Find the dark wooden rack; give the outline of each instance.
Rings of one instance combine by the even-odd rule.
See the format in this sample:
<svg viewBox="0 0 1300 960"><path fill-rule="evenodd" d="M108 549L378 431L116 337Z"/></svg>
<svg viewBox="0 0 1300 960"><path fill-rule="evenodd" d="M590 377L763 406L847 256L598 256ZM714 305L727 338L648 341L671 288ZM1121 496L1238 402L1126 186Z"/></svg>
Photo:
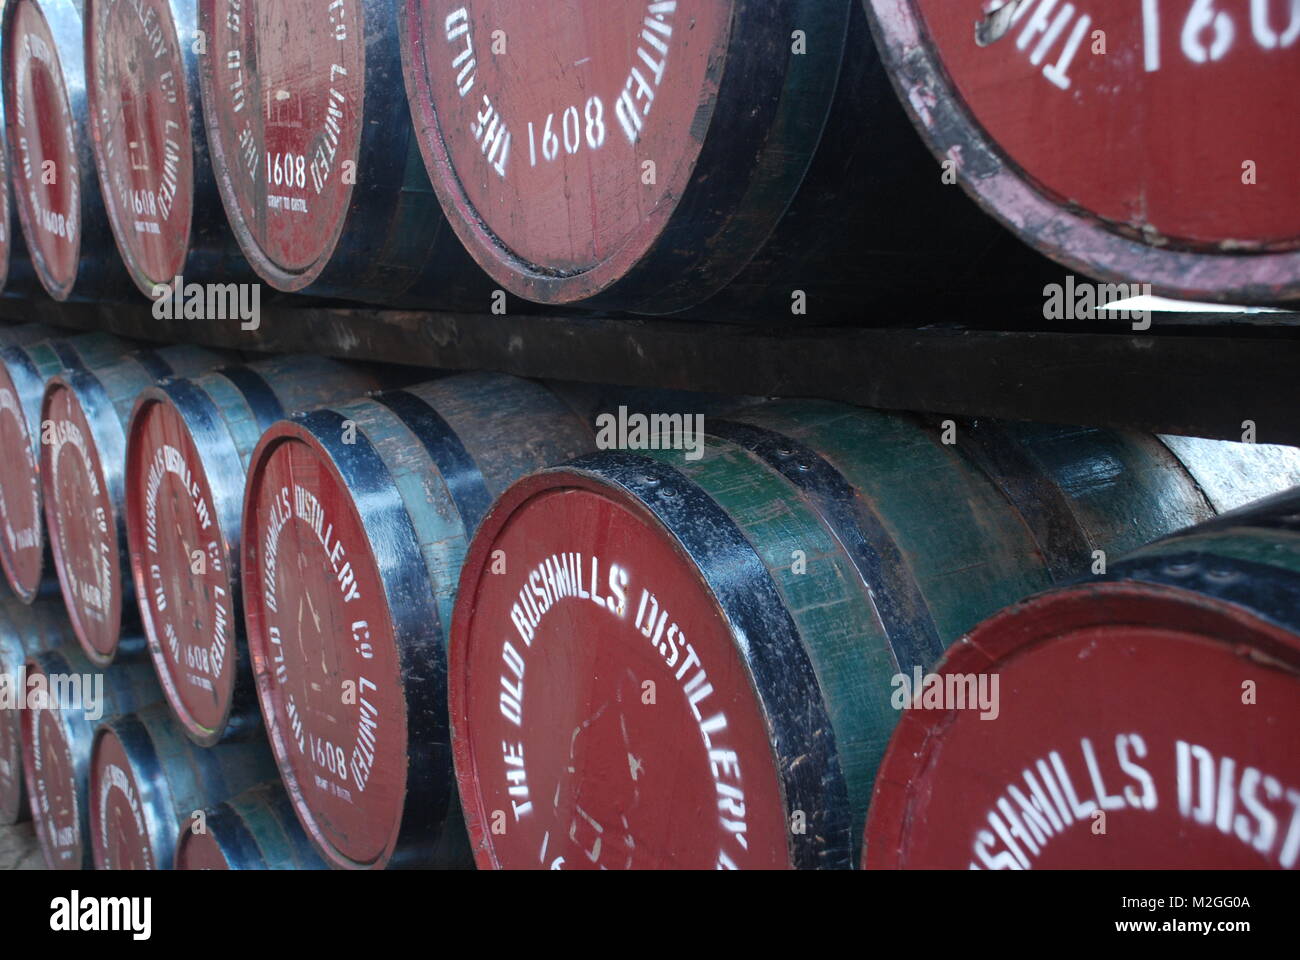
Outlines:
<svg viewBox="0 0 1300 960"><path fill-rule="evenodd" d="M1222 439L1242 439L1245 421L1254 422L1256 441L1300 445L1300 417L1295 416L1300 358L1300 314L1159 314L1144 333L1113 325L1094 332L973 329L940 322L920 329L845 327L777 330L659 319L544 315L470 315L299 304L263 306L259 330L243 331L238 321L157 320L149 304L61 304L46 300L0 299L0 317L80 329L99 329L146 340L189 343L255 352L302 352L454 370L486 369L533 377L767 396L818 397L878 408L1137 429Z"/></svg>

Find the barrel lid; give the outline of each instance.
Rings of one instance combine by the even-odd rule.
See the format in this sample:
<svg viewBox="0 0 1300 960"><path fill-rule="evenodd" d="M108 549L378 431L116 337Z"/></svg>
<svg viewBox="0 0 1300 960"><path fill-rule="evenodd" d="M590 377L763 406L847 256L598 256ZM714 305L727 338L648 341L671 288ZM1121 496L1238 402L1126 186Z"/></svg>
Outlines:
<svg viewBox="0 0 1300 960"><path fill-rule="evenodd" d="M82 825L85 821L84 797L78 787L78 782L89 761L89 756L74 757L69 742L62 705L57 698L48 699L37 709L22 710L23 751L22 759L37 837L47 866L52 869L82 869L86 862L84 845L89 839L83 835ZM51 666L60 672L66 672L68 664L59 654L35 655L27 660L28 675L49 674Z"/></svg>
<svg viewBox="0 0 1300 960"><path fill-rule="evenodd" d="M1044 0L865 0L903 100L937 155L954 163L977 199L1022 236L1063 262L1121 281L1148 280L1160 291L1189 296L1270 300L1300 297L1300 191L1295 190L1293 158L1300 152L1300 125L1282 120L1294 115L1295 54L1300 48L1300 9L1286 4L1135 3L1130 0L1098 0L1083 6Z"/></svg>
<svg viewBox="0 0 1300 960"><path fill-rule="evenodd" d="M410 672L399 656L389 601L429 609L433 599L416 592L424 569L418 551L402 547L415 538L402 532L400 506L385 505L395 495L390 477L362 434L344 446L344 419L321 410L311 431L302 422L280 421L267 432L252 455L244 504L242 577L248 647L268 736L292 805L309 836L332 865L355 868L383 867L395 853L406 813L422 824L433 818L427 792L440 764L432 735L417 739L408 725L421 723L434 691L403 687ZM426 618L422 656L433 656L435 637ZM395 595L388 592L386 577L397 577L407 588ZM332 427L337 444L324 438ZM419 710L407 710L413 698Z"/></svg>
<svg viewBox="0 0 1300 960"><path fill-rule="evenodd" d="M25 239L40 281L51 296L58 300L67 299L76 279L80 255L81 219L79 183L81 174L75 140L75 124L58 51L51 30L38 0L16 0L5 10L3 31L5 124L8 141L13 151L16 202Z"/></svg>
<svg viewBox="0 0 1300 960"><path fill-rule="evenodd" d="M45 537L41 504L41 489L36 446L28 425L38 420L44 381L26 352L18 347L0 351L0 448L9 452L0 462L0 563L9 584L24 602L31 602L39 591L44 567Z"/></svg>
<svg viewBox="0 0 1300 960"><path fill-rule="evenodd" d="M811 866L829 860L834 843L800 833L838 835L843 824L816 825L827 793L825 739L802 725L819 713L820 697L787 613L762 589L766 569L717 507L675 471L641 457L604 455L536 474L515 484L498 501L473 542L462 576L451 638L449 698L458 783L478 866L505 868L682 868ZM777 761L803 751L804 763ZM816 769L817 786L802 779Z"/></svg>
<svg viewBox="0 0 1300 960"><path fill-rule="evenodd" d="M147 732L142 724L132 714L103 723L96 733L92 754L89 786L91 809L91 839L95 869L160 869L172 859L177 825L169 822L172 812L168 798L161 794L166 782Z"/></svg>
<svg viewBox="0 0 1300 960"><path fill-rule="evenodd" d="M200 70L203 105L214 170L232 228L247 258L260 276L279 290L301 290L319 276L337 247L350 207L353 186L366 172L357 168L362 123L366 65L366 25L359 5L337 3L322 9L310 0L268 0L231 9L215 0L199 0L199 24L210 46Z"/></svg>
<svg viewBox="0 0 1300 960"><path fill-rule="evenodd" d="M672 2L610 4L604 0L573 0L545 5L492 2L468 5L437 0L408 0L399 12L404 72L427 169L456 231L485 270L509 289L538 302L571 302L593 296L622 278L649 251L666 227L691 178L716 101L732 28L733 2L696 4L688 11Z"/></svg>
<svg viewBox="0 0 1300 960"><path fill-rule="evenodd" d="M42 422L50 423L51 442L42 444L42 477L45 517L58 577L73 629L85 653L99 667L113 661L119 637L122 614L122 578L115 497L104 468L103 457L121 457L122 428L111 405L94 376L83 370L70 370L49 380L42 407ZM117 439L112 449L100 450L100 443Z"/></svg>
<svg viewBox="0 0 1300 960"><path fill-rule="evenodd" d="M230 870L231 866L222 844L222 840L210 827L200 832L195 832L190 822L182 822L178 838L174 864L176 870Z"/></svg>
<svg viewBox="0 0 1300 960"><path fill-rule="evenodd" d="M137 400L128 429L125 506L131 569L149 650L166 697L190 738L207 747L220 740L231 710L238 655L235 643L237 607L231 575L231 548L223 522L229 509L238 510L245 472L233 442L204 393L187 380L173 380L145 390Z"/></svg>
<svg viewBox="0 0 1300 960"><path fill-rule="evenodd" d="M887 868L1258 868L1296 865L1300 824L1300 768L1293 742L1299 711L1300 638L1238 605L1165 584L1118 581L1081 585L1031 598L989 619L950 650L936 671L955 698L961 678L983 683L997 714L981 720L981 708L948 709L961 701L939 699L937 681L922 686L923 708L905 710L881 765L866 828L864 866Z"/></svg>
<svg viewBox="0 0 1300 960"><path fill-rule="evenodd" d="M154 284L170 284L182 271L189 247L194 181L190 95L186 67L168 1L142 0L134 4L96 2L88 5L85 39L87 64L93 65L87 84L88 109L96 164L103 188L103 199L119 251L138 289L152 297Z"/></svg>

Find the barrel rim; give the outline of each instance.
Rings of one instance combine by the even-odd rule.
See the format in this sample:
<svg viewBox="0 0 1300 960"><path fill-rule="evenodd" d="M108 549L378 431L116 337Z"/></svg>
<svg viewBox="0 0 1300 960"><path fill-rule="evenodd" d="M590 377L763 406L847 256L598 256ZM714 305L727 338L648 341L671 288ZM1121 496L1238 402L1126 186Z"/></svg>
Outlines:
<svg viewBox="0 0 1300 960"><path fill-rule="evenodd" d="M46 386L42 401L41 421L49 419L49 406L56 392L65 391L72 397L95 434L87 437L87 449L93 451L96 462L92 465L99 473L98 479L110 512L107 537L113 546L109 562L116 566L120 586L125 586L122 567L121 548L126 539L121 512L114 505L122 502L122 472L104 469L105 462L125 462L125 435L114 408L97 376L85 368L68 368L51 377ZM42 444L41 474L45 520L51 534L47 537L68 616L79 645L93 665L102 669L113 663L119 650L125 606L122 588L115 591L111 601L116 615L110 614L110 629L115 633L112 652L105 654L95 649L81 620L65 574L60 537L53 535L63 515L59 510L59 502L45 486L51 482L52 473L45 460L53 447ZM100 451L100 444L105 441L111 449Z"/></svg>
<svg viewBox="0 0 1300 960"><path fill-rule="evenodd" d="M1077 212L1039 188L1033 178L1019 168L987 134L958 95L935 51L925 41L926 29L911 0L862 0L878 50L887 65L891 83L911 122L935 157L944 158L955 148L977 156L982 169L978 180L962 175L958 183L977 205L1018 237L1070 269L1118 283L1150 282L1154 293L1187 299L1272 305L1284 300L1300 300L1300 249L1277 252L1198 252L1160 248L1125 236L1104 224L1098 216ZM939 97L930 124L918 115L910 93L938 90L952 94L948 102Z"/></svg>
<svg viewBox="0 0 1300 960"><path fill-rule="evenodd" d="M699 534L700 543L687 542L650 503L651 491L671 482L678 490L694 489L713 502L709 495L674 468L648 457L624 453L597 453L538 471L516 482L498 498L473 539L462 570L449 644L448 702L457 783L476 861L480 869L501 869L482 813L486 808L479 791L474 751L469 734L470 694L467 684L467 657L479 583L488 567L497 538L515 515L538 496L566 488L582 489L608 498L658 531L699 581L703 594L710 598L734 635L780 634L780 624L763 631L745 628L759 610L728 603L723 585L731 576L708 551L716 534ZM787 829L785 843L789 863L796 867L852 867L851 817L846 788L816 675L795 624L790 620L789 635L771 644L793 657L792 662L757 662L756 647L736 648L754 703L769 728L769 748L788 825L794 810L816 811L826 820L808 830L811 842L801 846ZM803 759L798 765L783 765L770 744L776 739L792 745ZM784 699L800 704L804 712L801 719L789 724L779 709ZM737 529L748 549L754 549ZM718 505L718 514L730 518ZM804 782L810 773L815 783Z"/></svg>
<svg viewBox="0 0 1300 960"><path fill-rule="evenodd" d="M1240 605L1180 587L1143 580L1114 580L1076 584L1043 592L996 613L950 647L931 673L999 673L1002 665L1066 634L1089 628L1152 628L1191 631L1241 657L1248 645L1262 646L1269 656L1300 673L1300 637ZM925 772L954 712L946 710L904 710L880 762L864 831L862 869L907 869L902 850L913 820L911 810L925 787Z"/></svg>
<svg viewBox="0 0 1300 960"><path fill-rule="evenodd" d="M237 675L247 654L241 657L242 607L241 579L231 571L238 569L240 533L239 511L242 505L245 477L235 444L209 395L188 378L169 378L141 391L136 397L126 431L126 457L124 467L124 522L130 569L148 652L164 696L185 734L200 747L211 747L226 738L235 704L235 696L226 697L218 726L211 728L202 726L185 706L163 653L163 643L155 624L141 545L145 541L143 511L138 498L139 481L148 474L140 437L149 410L160 405L174 410L199 455L191 470L202 474L202 481L213 498L215 536L221 544L224 585L231 602L229 661L232 672L232 692L238 684ZM201 426L207 441L201 445L194 437L195 425Z"/></svg>
<svg viewBox="0 0 1300 960"><path fill-rule="evenodd" d="M96 69L86 71L85 83L88 113L87 120L97 175L101 186L101 196L116 248L133 283L145 296L153 298L155 285L172 283L174 276L150 280L133 248L126 240L131 234L127 227L130 217L123 215L110 178L101 122L98 85L94 80ZM166 18L165 26L168 37L176 42L176 50L181 67L178 85L185 101L182 113L189 128L185 132L184 141L188 146L193 166L193 96L191 71L187 68L183 51L185 41L173 16L171 3L165 0L156 6ZM98 52L99 34L96 13L104 0L83 0L84 63L98 65L100 59ZM184 230L185 249L177 268L178 273L182 271L189 254L193 218L194 174L191 178L190 203L186 205Z"/></svg>
<svg viewBox="0 0 1300 960"><path fill-rule="evenodd" d="M277 422L264 432L250 458L242 509L240 578L245 599L260 595L256 577L259 537L250 527L255 515L252 508L270 458L283 443L302 443L312 452L342 491L346 491L384 590L384 627L395 640L396 665L402 679L416 690L436 678L437 659L446 657L441 644L400 641L422 636L429 622L428 610L418 602L420 594L400 584L403 574L426 585L424 596L432 597L428 574L400 496L385 465L362 430L357 429L354 443L343 444L341 430L332 431L337 441L323 437L311 427L312 417L342 417L328 407ZM267 671L255 667L268 659L261 654L262 634L254 622L252 602L244 603L245 634L259 702L272 752L293 809L312 844L329 866L357 869L381 868L421 856L421 847L439 839L430 835L429 818L433 818L433 833L454 802L455 791L449 761L436 759L435 742L439 709L408 710L406 701L400 703L406 762L401 772L403 804L381 853L370 863L352 860L328 842L307 803L275 717ZM392 515L392 523L364 523L355 490L373 487L367 499L369 515L381 508ZM373 473L376 483L361 483L362 470ZM447 767L443 789L437 787L441 766ZM446 810L438 808L440 792L446 798ZM387 535L376 540L380 528Z"/></svg>

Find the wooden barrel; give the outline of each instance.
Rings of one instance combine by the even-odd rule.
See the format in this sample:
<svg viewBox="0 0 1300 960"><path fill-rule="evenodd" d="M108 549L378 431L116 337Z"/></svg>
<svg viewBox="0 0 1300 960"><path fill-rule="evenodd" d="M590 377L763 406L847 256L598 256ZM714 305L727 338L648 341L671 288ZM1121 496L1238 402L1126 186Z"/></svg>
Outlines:
<svg viewBox="0 0 1300 960"><path fill-rule="evenodd" d="M406 85L427 168L452 225L480 265L504 288L532 301L661 314L697 308L692 317L773 323L863 321L863 306L913 297L964 299L1000 296L1041 305L1042 276L1060 273L995 227L941 178L889 87L857 0L727 0L698 4L577 0L543 5L497 0L404 0L399 7ZM720 300L710 299L734 281L738 285Z"/></svg>
<svg viewBox="0 0 1300 960"><path fill-rule="evenodd" d="M114 238L132 280L146 296L156 297L178 277L191 281L237 281L254 279L227 225L211 167L200 103L196 5L175 0L85 0L85 47L91 62L87 93L94 157Z"/></svg>
<svg viewBox="0 0 1300 960"><path fill-rule="evenodd" d="M242 571L247 640L263 717L287 788L302 823L331 866L357 868L468 862L468 855L452 777L445 698L445 637L462 560L472 532L496 495L524 473L591 449L591 431L558 398L538 384L501 375L467 374L305 414L270 428L252 456L243 516Z"/></svg>
<svg viewBox="0 0 1300 960"><path fill-rule="evenodd" d="M1300 863L1300 758L1294 738L1300 711L1300 491L1292 490L1152 544L1115 563L1106 574L1027 599L993 616L952 647L934 673L944 689L958 689L973 675L998 694L998 715L986 721L955 697L904 712L880 768L867 825L864 862L867 867L982 869L1295 869Z"/></svg>
<svg viewBox="0 0 1300 960"><path fill-rule="evenodd" d="M66 644L72 637L65 615L57 602L47 601L28 606L11 599L0 600L0 676L6 678L4 696L14 701L27 695L23 667L28 656ZM0 824L12 824L29 819L29 807L24 780L22 718L28 712L13 701L0 707Z"/></svg>
<svg viewBox="0 0 1300 960"><path fill-rule="evenodd" d="M1121 283L1149 282L1157 293L1206 300L1261 303L1300 300L1300 193L1295 188L1294 158L1300 151L1300 126L1294 111L1295 59L1300 46L1300 7L1286 2L1221 3L1102 0L1084 5L1041 0L863 0L897 89L926 141L982 206L1025 240L1075 270Z"/></svg>
<svg viewBox="0 0 1300 960"><path fill-rule="evenodd" d="M239 601L240 522L248 460L262 433L277 420L326 403L352 399L380 387L380 378L370 371L318 357L298 356L221 369L194 378L168 380L139 394L127 433L126 480L126 527L132 578L149 649L165 692L184 730L203 747L261 728Z"/></svg>
<svg viewBox="0 0 1300 960"><path fill-rule="evenodd" d="M128 342L104 333L91 333L26 345L14 344L0 349L0 447L13 453L0 460L0 523L4 524L0 544L0 562L6 581L20 599L29 603L38 596L57 594L58 586L45 535L39 465L40 453L40 410L46 384L51 377L73 366L98 366L117 361L135 347Z"/></svg>
<svg viewBox="0 0 1300 960"><path fill-rule="evenodd" d="M116 250L108 242L111 230L95 168L87 105L81 6L73 0L13 0L5 4L2 24L4 114L17 209L27 247L40 282L55 300L127 298L131 284Z"/></svg>
<svg viewBox="0 0 1300 960"><path fill-rule="evenodd" d="M23 710L23 765L36 832L47 868L77 870L91 868L90 819L91 801L89 775L94 734L99 723L160 701L161 692L148 663L118 664L104 672L94 667L72 643L27 659L28 676L44 678L44 687L52 695L37 709Z"/></svg>
<svg viewBox="0 0 1300 960"><path fill-rule="evenodd" d="M92 852L95 869L172 869L174 862L179 826L211 806L275 776L275 767L263 739L202 749L191 743L176 725L166 704L159 703L100 724L94 739L90 778Z"/></svg>
<svg viewBox="0 0 1300 960"><path fill-rule="evenodd" d="M199 830L193 821L182 824L176 847L175 868L179 870L284 870L325 869L324 865L298 821L287 794L278 780L260 785L204 811L203 829Z"/></svg>
<svg viewBox="0 0 1300 960"><path fill-rule="evenodd" d="M538 473L511 487L484 521L464 565L450 645L450 714L462 805L480 867L847 867L855 864L874 772L895 721L892 679L933 665L949 643L992 611L1104 559L1214 515L1216 503L1162 441L1149 435L995 422L929 424L917 418L806 400L750 407L725 420L705 420L703 448L606 452ZM1218 443L1182 452L1201 474L1234 463L1279 488L1300 480L1300 451ZM1235 505L1225 483L1217 506Z"/></svg>
<svg viewBox="0 0 1300 960"><path fill-rule="evenodd" d="M128 570L123 504L126 428L137 394L164 377L196 375L229 359L226 355L189 346L172 346L138 351L117 362L102 366L70 368L48 379L41 407L42 438L40 471L45 519L56 573L73 627L85 653L98 666L107 666L118 653L122 624L133 624L138 617ZM144 645L122 647L126 654L143 653Z"/></svg>
<svg viewBox="0 0 1300 960"><path fill-rule="evenodd" d="M260 276L275 289L378 302L405 301L431 307L489 310L491 290L446 225L421 163L402 89L397 31L390 8L379 0L345 0L323 9L307 0L287 0L230 6L213 0L199 0L198 21L210 47L200 66L203 106L213 164L230 223L246 257Z"/></svg>

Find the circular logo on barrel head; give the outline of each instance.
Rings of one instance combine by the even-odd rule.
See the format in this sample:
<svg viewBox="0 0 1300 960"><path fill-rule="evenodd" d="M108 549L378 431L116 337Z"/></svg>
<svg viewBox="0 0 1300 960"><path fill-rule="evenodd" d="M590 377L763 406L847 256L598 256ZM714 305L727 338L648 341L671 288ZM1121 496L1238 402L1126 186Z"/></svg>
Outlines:
<svg viewBox="0 0 1300 960"><path fill-rule="evenodd" d="M728 625L694 567L660 528L608 494L574 488L539 493L509 513L474 555L484 558L460 599L452 649L452 719L462 796L481 867L567 869L788 867L789 861L785 810L761 707Z"/></svg>
<svg viewBox="0 0 1300 960"><path fill-rule="evenodd" d="M1149 586L1040 599L985 623L937 676L945 689L983 669L998 671L997 717L981 719L980 710L908 710L879 774L866 836L866 865L950 869L1136 868L1140 869L1293 868L1300 864L1300 761L1294 742L1297 696L1296 674L1263 652L1289 642L1295 664L1295 638L1248 615L1199 600L1170 602ZM982 651L1003 651L992 668Z"/></svg>
<svg viewBox="0 0 1300 960"><path fill-rule="evenodd" d="M154 869L158 866L150 843L143 797L136 782L134 772L119 738L110 728L101 733L95 747L94 764L90 780L92 840L95 869Z"/></svg>
<svg viewBox="0 0 1300 960"><path fill-rule="evenodd" d="M96 157L106 205L119 248L137 285L148 295L155 283L170 283L182 270L189 242L193 179L193 159L186 72L169 6L165 0L103 1L94 3L89 44L95 52L88 91Z"/></svg>
<svg viewBox="0 0 1300 960"><path fill-rule="evenodd" d="M913 0L949 77L976 120L1017 166L1057 200L1143 235L1152 242L1231 252L1252 247L1293 248L1300 239L1300 191L1295 188L1295 159L1300 153L1300 124L1295 123L1295 88L1300 55L1300 5L1284 0L1094 0L1066 4L1050 0L959 0ZM916 90L910 99L926 121L923 91Z"/></svg>
<svg viewBox="0 0 1300 960"><path fill-rule="evenodd" d="M362 5L356 0L340 0L324 5L302 0L268 0L239 4L201 0L200 23L211 43L204 74L205 111L217 174L242 246L259 272L278 289L299 289L312 281L328 261L341 233L354 186L366 172L357 166L363 106L365 39Z"/></svg>
<svg viewBox="0 0 1300 960"><path fill-rule="evenodd" d="M58 53L49 27L36 2L18 0L9 21L9 34L3 39L6 55L4 86L6 131L13 164L13 183L21 221L33 261L44 287L56 298L67 297L75 280L80 248L80 173L75 147L73 120Z"/></svg>
<svg viewBox="0 0 1300 960"><path fill-rule="evenodd" d="M47 395L44 410L42 453L45 515L64 600L74 627L88 655L98 662L109 660L115 652L121 618L121 570L115 514L95 441L82 406L73 388L58 382Z"/></svg>
<svg viewBox="0 0 1300 960"><path fill-rule="evenodd" d="M583 280L557 296L570 301L597 292L620 278L653 244L681 196L699 153L718 81L709 69L726 48L733 4L719 0L569 0L539 5L491 0L411 0L407 5L406 67L416 111L437 127L425 136L426 160L445 198L451 196L485 266L505 283L519 268L551 279L586 274Z"/></svg>
<svg viewBox="0 0 1300 960"><path fill-rule="evenodd" d="M402 815L406 783L406 707L383 586L363 526L347 489L325 457L306 441L291 437L259 453L250 481L245 524L243 581L250 652L272 747L303 824L336 864L363 867L382 865L394 847Z"/></svg>
<svg viewBox="0 0 1300 960"><path fill-rule="evenodd" d="M23 759L28 780L34 823L47 865L62 869L81 869L84 859L76 768L66 738L57 702L52 702L39 709L23 711L24 733L28 740Z"/></svg>
<svg viewBox="0 0 1300 960"><path fill-rule="evenodd" d="M0 364L0 448L9 454L0 460L0 559L10 584L28 596L34 595L40 584L44 555L39 472L35 451L19 394L7 364Z"/></svg>
<svg viewBox="0 0 1300 960"><path fill-rule="evenodd" d="M225 538L219 524L200 453L184 420L172 404L155 400L141 406L132 425L127 474L133 486L127 493L129 536L132 546L132 563L150 650L167 698L188 729L206 735L220 731L229 712L235 667L235 619Z"/></svg>

